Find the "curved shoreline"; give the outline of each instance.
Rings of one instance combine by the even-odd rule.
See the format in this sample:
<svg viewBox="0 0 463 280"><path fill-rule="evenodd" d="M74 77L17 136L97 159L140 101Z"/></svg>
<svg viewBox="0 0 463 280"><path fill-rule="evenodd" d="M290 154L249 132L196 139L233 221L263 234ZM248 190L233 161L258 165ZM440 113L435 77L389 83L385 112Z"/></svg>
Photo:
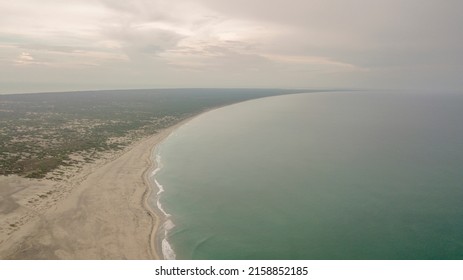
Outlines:
<svg viewBox="0 0 463 280"><path fill-rule="evenodd" d="M5 259L152 259L161 258L156 249L155 239L156 231L162 219L150 205L147 201L152 190L148 178L153 167L152 154L157 145L181 125L192 118L188 118L176 124L134 143L124 151L109 161L97 166L89 165L71 181L72 187L63 199L58 200L48 209L38 214L0 244L0 258ZM26 190L36 196L34 185L41 181L18 178L21 182L29 184ZM28 207L20 205L19 210ZM57 186L64 187L64 183Z"/></svg>
<svg viewBox="0 0 463 280"><path fill-rule="evenodd" d="M38 213L0 244L0 258L5 259L158 259L163 259L159 230L165 219L164 214L148 202L155 187L149 176L157 166L152 155L157 146L177 129L191 120L217 107L200 112L134 143L121 153L115 154L112 159L95 166L89 165L81 172L71 179L66 196L59 200L42 213ZM31 189L32 194L36 195L34 185L42 181L17 178L27 185L26 190ZM18 209L29 209L21 205ZM61 188L65 186L64 183L57 186Z"/></svg>
<svg viewBox="0 0 463 280"><path fill-rule="evenodd" d="M157 168L157 164L154 159L153 161L155 149L175 131L182 126L208 112L225 107L258 99L261 98L257 98L211 108L205 110L187 118L174 125L163 130L151 136L152 137L159 137L159 138L150 149L149 156L149 165L142 174L142 178L146 188L142 198L142 206L144 210L146 210L152 221L152 229L149 234L149 241L150 255L155 259L164 259L161 243L164 237L159 235L159 230L166 220L164 213L159 209L150 205L148 201L154 189L159 190L158 186L150 178L150 174ZM261 97L266 98L273 96Z"/></svg>
<svg viewBox="0 0 463 280"><path fill-rule="evenodd" d="M190 117L153 135L152 137L159 137L159 138L149 152L149 165L143 173L142 177L146 188L142 198L142 206L151 218L152 224L152 228L149 234L149 242L150 254L153 259L164 259L161 243L164 236L159 236L159 230L165 221L165 215L156 207L152 207L149 202L149 200L155 188L159 189L151 178L150 178L153 171L158 167L156 162L154 159L154 153L157 147L176 130L193 119L213 109L211 109Z"/></svg>
<svg viewBox="0 0 463 280"><path fill-rule="evenodd" d="M148 203L153 191L157 188L150 178L151 172L157 167L153 153L160 143L181 126L207 112L241 102L237 102L207 109L186 118L176 124L161 130L154 134L134 142L122 151L111 153L107 159L84 165L81 171L72 175L67 181L55 182L14 177L0 177L0 183L10 184L12 203L18 207L6 214L0 212L0 259L95 259L156 259L163 258L162 252L160 228L165 220L164 214L155 206ZM30 199L43 196L43 203L34 208L35 204L31 205ZM4 225L15 230L11 232L2 231Z"/></svg>
<svg viewBox="0 0 463 280"><path fill-rule="evenodd" d="M159 226L159 222L160 216L155 212L156 210L149 205L148 200L151 195L153 189L150 185L150 175L154 169L155 165L152 159L152 155L157 146L156 145L152 147L150 153L150 157L149 162L150 166L144 171L142 175L146 189L142 197L142 206L146 209L149 216L151 217L152 229L149 233L149 253L152 259L159 259L163 254L159 255L154 242L156 232Z"/></svg>

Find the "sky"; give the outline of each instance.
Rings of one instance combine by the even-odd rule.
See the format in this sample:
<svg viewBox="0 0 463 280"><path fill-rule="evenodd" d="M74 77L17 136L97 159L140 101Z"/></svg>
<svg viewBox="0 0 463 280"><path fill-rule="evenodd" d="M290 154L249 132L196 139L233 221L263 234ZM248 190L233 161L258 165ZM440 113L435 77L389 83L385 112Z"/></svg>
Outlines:
<svg viewBox="0 0 463 280"><path fill-rule="evenodd" d="M88 90L102 89L215 87L226 88L351 88L442 90L463 90L463 1L453 0L180 0L0 0L0 93Z"/></svg>

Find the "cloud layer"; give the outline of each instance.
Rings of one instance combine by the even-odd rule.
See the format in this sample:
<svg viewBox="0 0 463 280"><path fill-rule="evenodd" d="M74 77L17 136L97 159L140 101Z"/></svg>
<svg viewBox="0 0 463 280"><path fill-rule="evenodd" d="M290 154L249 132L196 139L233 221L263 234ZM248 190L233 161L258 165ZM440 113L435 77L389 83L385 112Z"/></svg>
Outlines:
<svg viewBox="0 0 463 280"><path fill-rule="evenodd" d="M459 73L463 71L463 35L461 30L463 19L458 14L463 8L461 1L411 0L406 1L322 0L265 1L225 0L71 0L67 1L49 0L17 0L0 2L0 93L17 92L121 88L184 87L340 87L461 90L463 83Z"/></svg>

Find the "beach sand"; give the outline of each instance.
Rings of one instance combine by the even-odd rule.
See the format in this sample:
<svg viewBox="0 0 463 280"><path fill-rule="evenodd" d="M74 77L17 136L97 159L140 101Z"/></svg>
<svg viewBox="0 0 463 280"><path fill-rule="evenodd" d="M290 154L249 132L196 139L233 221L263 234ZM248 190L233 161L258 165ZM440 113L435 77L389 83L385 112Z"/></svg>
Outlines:
<svg viewBox="0 0 463 280"><path fill-rule="evenodd" d="M161 216L149 208L146 201L150 191L148 176L154 165L151 158L152 149L174 130L188 120L186 120L140 141L105 162L89 164L76 174L72 174L69 179L63 182L57 182L49 180L26 179L15 176L0 176L0 259L160 259L155 233L161 222Z"/></svg>

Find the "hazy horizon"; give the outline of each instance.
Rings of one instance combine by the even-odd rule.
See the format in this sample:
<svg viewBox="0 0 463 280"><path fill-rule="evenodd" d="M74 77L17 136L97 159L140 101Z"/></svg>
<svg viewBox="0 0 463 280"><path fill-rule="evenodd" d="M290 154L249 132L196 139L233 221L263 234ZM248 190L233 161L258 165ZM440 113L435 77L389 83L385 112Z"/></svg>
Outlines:
<svg viewBox="0 0 463 280"><path fill-rule="evenodd" d="M459 1L417 1L370 1L364 0L342 1L296 0L291 2L280 0L267 1L183 0L95 0L45 1L19 0L0 3L0 94L17 93L154 88L355 88L462 91L463 82L459 75L463 69L463 35L461 29L463 19L459 15L463 3Z"/></svg>
<svg viewBox="0 0 463 280"><path fill-rule="evenodd" d="M109 94L113 93L130 91L131 92L138 92L147 91L155 93L175 91L189 91L206 90L204 91L219 90L217 91L225 90L238 91L242 90L269 91L267 92L281 91L282 93L286 91L293 91L301 93L306 92L322 92L329 91L327 92L336 91L382 91L376 89L332 88L285 88L279 88L243 87L173 87L167 87L163 88L112 88L104 89L92 88L77 90L60 90L38 91L10 92L0 92L0 95L19 95L42 94L75 94L93 92L109 93Z"/></svg>

